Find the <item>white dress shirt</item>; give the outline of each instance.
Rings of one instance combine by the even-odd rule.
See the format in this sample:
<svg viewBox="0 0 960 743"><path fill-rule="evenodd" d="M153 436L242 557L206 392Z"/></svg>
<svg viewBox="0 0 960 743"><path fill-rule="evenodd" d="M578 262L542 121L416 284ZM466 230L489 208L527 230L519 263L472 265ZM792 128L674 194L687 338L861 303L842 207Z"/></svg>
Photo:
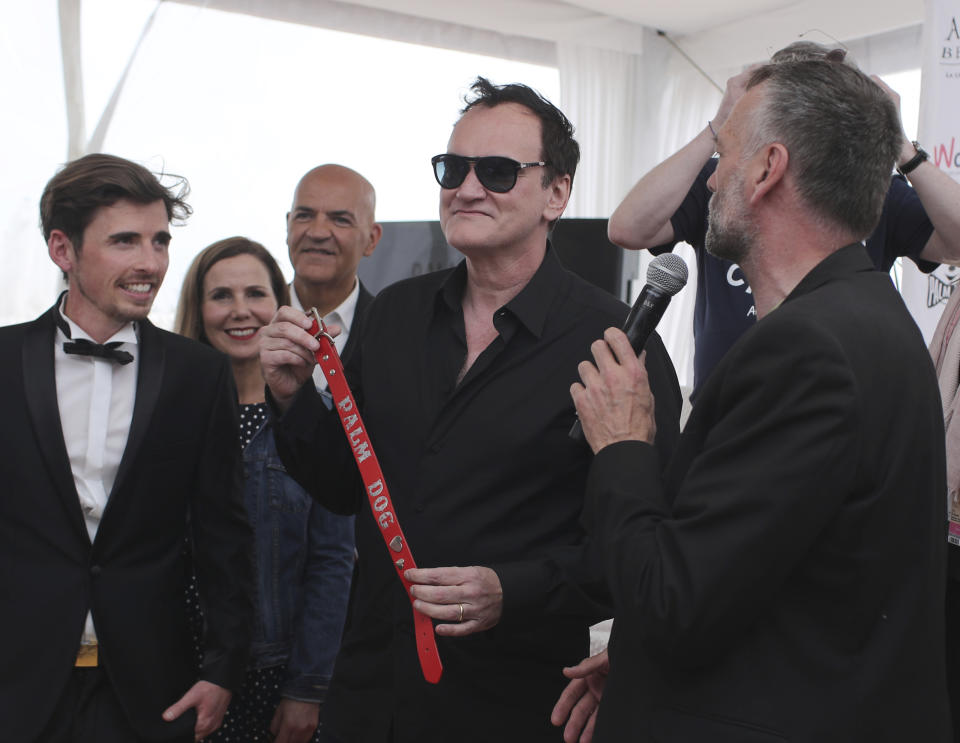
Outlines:
<svg viewBox="0 0 960 743"><path fill-rule="evenodd" d="M325 324L336 324L341 328L341 332L334 340L334 344L337 351L341 356L348 339L353 322L359 293L359 280L357 280L352 291L340 305L322 318ZM313 379L318 393L327 390L327 381L318 364L313 371ZM291 306L302 311L306 311L296 293L293 282L290 286Z"/></svg>
<svg viewBox="0 0 960 743"><path fill-rule="evenodd" d="M125 449L133 414L138 371L138 339L132 322L108 339L124 343L121 348L134 356L134 362L122 365L109 359L64 353L63 343L70 340L59 326L55 336L54 360L58 407L63 435L74 481L90 539L94 540ZM61 315L69 326L73 340L84 338L93 341L85 331L63 314L61 305ZM95 639L92 618L88 612L83 641L87 644Z"/></svg>

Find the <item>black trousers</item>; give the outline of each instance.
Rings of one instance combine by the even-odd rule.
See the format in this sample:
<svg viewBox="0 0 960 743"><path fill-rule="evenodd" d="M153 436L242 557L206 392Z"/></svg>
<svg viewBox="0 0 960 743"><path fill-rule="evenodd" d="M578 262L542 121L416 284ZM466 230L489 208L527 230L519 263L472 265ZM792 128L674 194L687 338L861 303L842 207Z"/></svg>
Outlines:
<svg viewBox="0 0 960 743"><path fill-rule="evenodd" d="M346 743L348 742L332 733L321 723L319 730L319 739L321 743ZM389 743L394 740L394 729L392 723L385 742L385 743Z"/></svg>
<svg viewBox="0 0 960 743"><path fill-rule="evenodd" d="M105 671L99 667L89 668L75 668L47 726L36 743L147 743L138 736L126 718ZM193 743L192 735L170 743Z"/></svg>
<svg viewBox="0 0 960 743"><path fill-rule="evenodd" d="M953 738L956 743L960 743L960 635L960 589L960 581L955 577L948 577L946 596L946 650L947 682L953 727ZM953 552L957 547L950 547L951 557Z"/></svg>

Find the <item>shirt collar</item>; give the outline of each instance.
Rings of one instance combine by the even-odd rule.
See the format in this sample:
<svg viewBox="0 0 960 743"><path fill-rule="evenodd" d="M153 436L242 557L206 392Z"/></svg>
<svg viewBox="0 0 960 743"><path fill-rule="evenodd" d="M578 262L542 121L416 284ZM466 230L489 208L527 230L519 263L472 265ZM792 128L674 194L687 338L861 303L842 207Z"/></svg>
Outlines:
<svg viewBox="0 0 960 743"><path fill-rule="evenodd" d="M349 333L355 314L356 307L359 295L359 280L356 279L352 290L343 302L326 315L324 317L324 321L335 321L342 329L343 333ZM302 303L296 292L293 282L289 284L290 292L291 306L301 311L305 311Z"/></svg>
<svg viewBox="0 0 960 743"><path fill-rule="evenodd" d="M58 299L57 310L61 322L57 323L59 333L63 335L65 340L85 339L95 343L93 338L75 322L65 315L64 310L68 291L64 291ZM121 342L136 345L138 341L138 334L135 322L129 322L104 342ZM67 333L64 328L69 329Z"/></svg>
<svg viewBox="0 0 960 743"><path fill-rule="evenodd" d="M498 316L503 311L510 313L532 334L539 339L542 335L551 306L566 285L569 275L560 262L552 246L548 240L545 254L540 266L523 289L497 312ZM460 311L467 278L466 261L461 261L439 287L439 296L448 308L455 311Z"/></svg>

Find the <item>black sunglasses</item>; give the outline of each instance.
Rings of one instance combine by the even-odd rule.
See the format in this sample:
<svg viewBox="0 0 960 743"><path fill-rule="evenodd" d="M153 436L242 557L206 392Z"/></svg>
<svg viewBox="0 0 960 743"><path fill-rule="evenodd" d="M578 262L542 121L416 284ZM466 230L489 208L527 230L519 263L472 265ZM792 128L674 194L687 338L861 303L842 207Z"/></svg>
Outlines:
<svg viewBox="0 0 960 743"><path fill-rule="evenodd" d="M435 177L440 186L445 189L457 188L463 183L473 164L476 177L483 187L492 192L503 193L510 191L516 184L519 171L528 167L545 166L546 162L530 162L522 163L506 157L498 156L469 157L453 154L443 154L432 157L432 163Z"/></svg>

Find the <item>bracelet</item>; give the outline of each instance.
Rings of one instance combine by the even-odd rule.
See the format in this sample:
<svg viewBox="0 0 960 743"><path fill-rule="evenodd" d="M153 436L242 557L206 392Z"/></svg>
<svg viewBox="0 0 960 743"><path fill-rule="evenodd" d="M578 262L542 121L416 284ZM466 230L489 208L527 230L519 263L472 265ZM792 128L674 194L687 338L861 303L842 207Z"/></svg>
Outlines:
<svg viewBox="0 0 960 743"><path fill-rule="evenodd" d="M913 158L912 158L901 166L897 166L896 171L905 177L914 170L921 164L929 159L928 153L921 147L917 141L912 142L916 152Z"/></svg>

